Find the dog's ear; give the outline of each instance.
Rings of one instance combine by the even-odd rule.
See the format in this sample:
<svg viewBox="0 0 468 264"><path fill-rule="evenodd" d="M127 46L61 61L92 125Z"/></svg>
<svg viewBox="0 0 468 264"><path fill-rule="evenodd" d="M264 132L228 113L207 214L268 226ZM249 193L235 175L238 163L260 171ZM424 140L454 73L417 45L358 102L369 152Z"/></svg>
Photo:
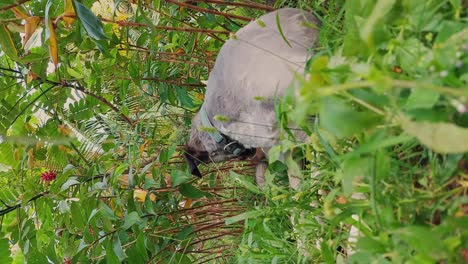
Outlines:
<svg viewBox="0 0 468 264"><path fill-rule="evenodd" d="M189 170L192 175L197 177L201 179L202 175L197 166L200 163L199 160L197 160L195 156L189 153L185 153L184 155L189 168Z"/></svg>

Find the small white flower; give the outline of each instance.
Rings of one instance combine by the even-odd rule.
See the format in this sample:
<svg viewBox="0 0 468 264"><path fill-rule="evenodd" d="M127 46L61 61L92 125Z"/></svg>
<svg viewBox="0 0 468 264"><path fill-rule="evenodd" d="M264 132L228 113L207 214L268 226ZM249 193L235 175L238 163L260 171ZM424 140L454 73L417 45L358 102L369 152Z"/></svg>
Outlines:
<svg viewBox="0 0 468 264"><path fill-rule="evenodd" d="M447 77L448 75L448 71L446 70L442 71L441 71L439 75L441 76L439 77Z"/></svg>
<svg viewBox="0 0 468 264"><path fill-rule="evenodd" d="M463 61L459 60L457 61L456 61L455 65L457 68L461 68L464 64L463 65Z"/></svg>

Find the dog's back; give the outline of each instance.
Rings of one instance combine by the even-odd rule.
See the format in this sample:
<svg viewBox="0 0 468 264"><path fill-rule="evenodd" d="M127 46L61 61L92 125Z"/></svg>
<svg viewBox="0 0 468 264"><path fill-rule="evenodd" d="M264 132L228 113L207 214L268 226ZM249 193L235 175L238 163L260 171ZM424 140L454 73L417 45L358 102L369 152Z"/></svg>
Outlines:
<svg viewBox="0 0 468 264"><path fill-rule="evenodd" d="M204 107L210 117L217 115L226 117L230 120L222 122L213 120L213 125L222 133L241 143L247 148L266 147L274 145L278 136L274 106L275 99L283 95L285 91L293 81L295 73L302 74L307 60L311 54L309 50L316 42L318 33L317 27L319 23L312 14L298 9L286 8L264 15L256 21L250 23L239 31L223 45L209 78L206 97Z"/></svg>

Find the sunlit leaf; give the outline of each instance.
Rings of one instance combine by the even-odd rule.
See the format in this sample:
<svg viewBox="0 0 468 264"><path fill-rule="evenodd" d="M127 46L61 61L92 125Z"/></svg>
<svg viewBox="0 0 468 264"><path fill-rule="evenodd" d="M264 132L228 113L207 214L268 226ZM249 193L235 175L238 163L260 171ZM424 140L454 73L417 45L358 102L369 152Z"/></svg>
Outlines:
<svg viewBox="0 0 468 264"><path fill-rule="evenodd" d="M31 16L33 17L28 17L26 18L25 29L25 33L23 43L23 47L27 43L30 38L35 31L37 27L39 22L40 22L40 18L36 16Z"/></svg>
<svg viewBox="0 0 468 264"><path fill-rule="evenodd" d="M17 18L20 18L25 19L29 17L21 7L14 7L11 9Z"/></svg>
<svg viewBox="0 0 468 264"><path fill-rule="evenodd" d="M53 64L54 62L55 67L57 67L58 63L58 45L55 31L54 26L52 20L50 20L48 21L49 41L49 51Z"/></svg>

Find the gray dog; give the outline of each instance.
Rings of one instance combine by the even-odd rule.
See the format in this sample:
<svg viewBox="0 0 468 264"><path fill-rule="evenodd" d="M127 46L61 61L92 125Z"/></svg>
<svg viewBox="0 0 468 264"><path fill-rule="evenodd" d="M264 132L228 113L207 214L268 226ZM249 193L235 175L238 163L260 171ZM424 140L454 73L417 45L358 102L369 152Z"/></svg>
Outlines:
<svg viewBox="0 0 468 264"><path fill-rule="evenodd" d="M286 90L293 82L296 74L303 74L305 65L312 52L307 50L315 45L318 33L317 26L319 22L312 14L299 9L287 8L269 13L250 23L241 29L224 44L219 53L214 66L209 76L205 101L200 110L193 119L190 140L187 145L185 155L191 173L198 177L202 176L197 167L200 163L219 162L234 158L244 159L250 157L259 149L267 149L278 143L280 130L278 126L274 106L276 100L284 94Z"/></svg>

